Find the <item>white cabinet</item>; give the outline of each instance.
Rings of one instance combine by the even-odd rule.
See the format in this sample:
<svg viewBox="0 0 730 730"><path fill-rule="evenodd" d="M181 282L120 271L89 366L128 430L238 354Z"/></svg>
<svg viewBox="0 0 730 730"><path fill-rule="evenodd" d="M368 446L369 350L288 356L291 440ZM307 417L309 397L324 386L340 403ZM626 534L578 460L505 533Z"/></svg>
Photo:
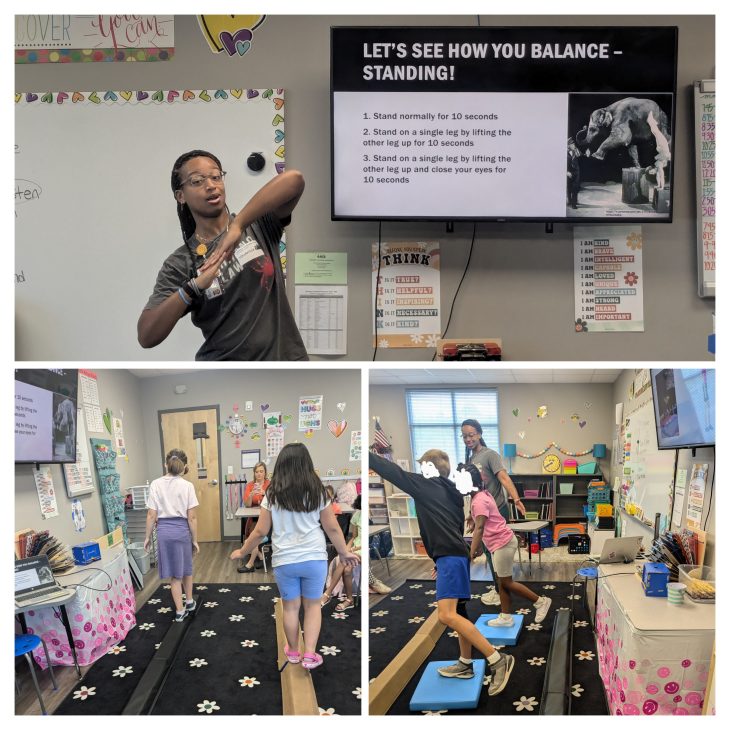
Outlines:
<svg viewBox="0 0 730 730"><path fill-rule="evenodd" d="M395 489L387 498L388 514L395 557L410 557L425 556L425 551L421 538L416 513L414 500L408 495Z"/></svg>

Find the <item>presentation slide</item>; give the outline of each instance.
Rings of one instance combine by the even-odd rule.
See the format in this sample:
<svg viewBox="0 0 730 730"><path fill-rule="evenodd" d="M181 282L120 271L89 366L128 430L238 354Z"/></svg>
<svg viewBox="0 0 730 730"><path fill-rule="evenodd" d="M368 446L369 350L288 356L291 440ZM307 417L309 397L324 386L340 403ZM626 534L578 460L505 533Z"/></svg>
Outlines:
<svg viewBox="0 0 730 730"><path fill-rule="evenodd" d="M687 369L681 370L666 369L653 372L654 386L655 414L660 448L679 448L689 446L711 445L715 443L715 371L703 369Z"/></svg>
<svg viewBox="0 0 730 730"><path fill-rule="evenodd" d="M54 444L53 393L49 391L16 380L15 387L15 462L37 461L40 463L54 461Z"/></svg>
<svg viewBox="0 0 730 730"><path fill-rule="evenodd" d="M677 28L622 28L336 27L331 30L332 214L333 219L518 219L599 221L612 220L671 220L672 140L676 78Z"/></svg>

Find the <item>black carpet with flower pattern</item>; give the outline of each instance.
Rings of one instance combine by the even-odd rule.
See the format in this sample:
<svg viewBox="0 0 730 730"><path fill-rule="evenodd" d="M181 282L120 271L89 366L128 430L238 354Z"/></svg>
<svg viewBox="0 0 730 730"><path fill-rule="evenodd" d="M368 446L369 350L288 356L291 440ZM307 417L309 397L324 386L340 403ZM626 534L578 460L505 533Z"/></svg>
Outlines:
<svg viewBox="0 0 730 730"><path fill-rule="evenodd" d="M450 710L423 714L539 714L542 691L552 632L555 611L574 609L573 624L571 715L597 715L608 714L598 668L594 636L583 603L583 583L559 582L553 583L525 582L536 594L549 596L553 602L547 617L542 625L533 623L535 610L531 603L518 597L513 598L512 612L525 614L525 622L517 646L504 647L504 651L515 656L515 666L508 684L500 695L490 697L485 687L477 708L470 710ZM386 667L435 608L435 582L427 580L409 580L369 611L370 649L369 675L372 680ZM428 661L457 659L459 652L455 633L446 630L428 659L419 669L392 706L389 714L422 714L410 712L409 703ZM473 622L484 613L497 613L500 607L483 605L479 599L489 584L474 581L472 599L467 606L468 615ZM485 674L485 685L489 682L490 674ZM475 652L475 658L483 658Z"/></svg>
<svg viewBox="0 0 730 730"><path fill-rule="evenodd" d="M274 604L279 600L276 584L215 584L195 585L194 592L200 596L200 605L177 655L152 714L197 715L278 715L282 713L281 684L276 659L277 655ZM137 624L119 645L95 663L59 706L55 714L121 714L172 621L174 610L168 586L160 588L137 612ZM331 617L334 611L325 611L318 649L324 656L325 664L311 672L322 714L360 714L360 626L359 615L350 610L344 619Z"/></svg>

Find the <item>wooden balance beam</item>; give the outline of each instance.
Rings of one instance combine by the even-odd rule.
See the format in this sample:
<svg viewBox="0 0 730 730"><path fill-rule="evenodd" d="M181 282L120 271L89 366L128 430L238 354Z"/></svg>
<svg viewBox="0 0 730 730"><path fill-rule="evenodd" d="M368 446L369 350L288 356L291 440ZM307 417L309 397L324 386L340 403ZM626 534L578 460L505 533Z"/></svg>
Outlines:
<svg viewBox="0 0 730 730"><path fill-rule="evenodd" d="M280 672L283 711L283 715L314 715L319 716L319 708L310 672L302 667L301 664L288 664L284 650L287 642L283 627L283 611L281 599L275 605L275 617L278 652L277 662L279 667L285 666ZM299 651L303 656L304 646L300 631Z"/></svg>
<svg viewBox="0 0 730 730"><path fill-rule="evenodd" d="M385 715L400 694L419 668L434 649L446 626L438 620L438 611L436 608L426 621L417 629L416 633L395 657L369 686L369 714L374 715Z"/></svg>

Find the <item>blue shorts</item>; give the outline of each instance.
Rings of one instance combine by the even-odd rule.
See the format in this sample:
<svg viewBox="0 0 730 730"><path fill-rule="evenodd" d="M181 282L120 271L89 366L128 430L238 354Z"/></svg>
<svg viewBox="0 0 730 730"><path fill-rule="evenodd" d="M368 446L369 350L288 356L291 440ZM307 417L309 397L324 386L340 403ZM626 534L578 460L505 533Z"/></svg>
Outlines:
<svg viewBox="0 0 730 730"><path fill-rule="evenodd" d="M458 599L471 599L471 593L469 559L465 557L445 556L436 559L436 601L449 598Z"/></svg>
<svg viewBox="0 0 730 730"><path fill-rule="evenodd" d="M277 583L282 600L295 600L301 597L308 599L320 599L323 593L327 576L327 560L311 560L298 563L287 564L273 568L275 579Z"/></svg>

